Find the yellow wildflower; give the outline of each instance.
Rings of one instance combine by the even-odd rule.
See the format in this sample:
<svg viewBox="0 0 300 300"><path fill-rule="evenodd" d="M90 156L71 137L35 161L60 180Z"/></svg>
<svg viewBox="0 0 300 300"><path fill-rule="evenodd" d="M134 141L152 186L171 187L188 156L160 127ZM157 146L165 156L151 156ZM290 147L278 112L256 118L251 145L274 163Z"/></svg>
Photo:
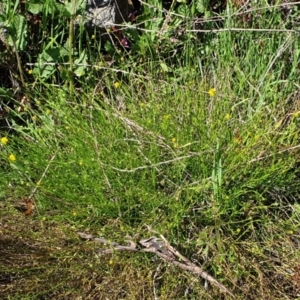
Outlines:
<svg viewBox="0 0 300 300"><path fill-rule="evenodd" d="M214 88L210 88L208 92L208 93L211 97L215 96L216 93L216 89Z"/></svg>
<svg viewBox="0 0 300 300"><path fill-rule="evenodd" d="M13 162L17 159L16 158L14 154L10 154L9 158L8 156L9 161Z"/></svg>
<svg viewBox="0 0 300 300"><path fill-rule="evenodd" d="M96 37L94 34L90 37L93 39L97 38Z"/></svg>
<svg viewBox="0 0 300 300"><path fill-rule="evenodd" d="M120 87L120 82L116 82L115 81L114 86L116 89Z"/></svg>
<svg viewBox="0 0 300 300"><path fill-rule="evenodd" d="M231 115L227 113L225 116L226 121L227 120L231 119Z"/></svg>
<svg viewBox="0 0 300 300"><path fill-rule="evenodd" d="M31 68L29 71L28 69L28 74L30 74L30 76L33 72L33 70Z"/></svg>
<svg viewBox="0 0 300 300"><path fill-rule="evenodd" d="M8 141L8 138L6 137L2 137L0 140L0 141L2 145L6 145Z"/></svg>
<svg viewBox="0 0 300 300"><path fill-rule="evenodd" d="M174 149L175 148L179 148L178 147L177 139L176 138L172 138L172 140L171 140L173 144Z"/></svg>

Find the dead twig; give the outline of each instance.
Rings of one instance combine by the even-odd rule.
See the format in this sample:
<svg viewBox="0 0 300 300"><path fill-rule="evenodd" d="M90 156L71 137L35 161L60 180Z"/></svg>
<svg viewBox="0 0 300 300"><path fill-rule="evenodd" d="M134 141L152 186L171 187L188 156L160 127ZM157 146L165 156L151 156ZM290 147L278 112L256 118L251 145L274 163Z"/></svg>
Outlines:
<svg viewBox="0 0 300 300"><path fill-rule="evenodd" d="M228 294L234 298L234 295L223 285L213 277L206 272L200 267L191 262L190 260L178 252L168 241L164 236L155 231L151 229L151 227L147 226L149 231L159 235L159 237L151 237L146 239L140 240L137 244L130 240L127 241L129 245L121 245L115 242L111 242L104 238L97 238L91 235L79 232L78 231L78 235L83 239L88 240L92 240L103 244L108 245L112 248L110 249L101 249L100 252L102 254L112 253L115 251L122 251L145 252L154 253L159 257L167 262L177 266L184 270L191 272L201 277L213 285L217 286L221 291Z"/></svg>

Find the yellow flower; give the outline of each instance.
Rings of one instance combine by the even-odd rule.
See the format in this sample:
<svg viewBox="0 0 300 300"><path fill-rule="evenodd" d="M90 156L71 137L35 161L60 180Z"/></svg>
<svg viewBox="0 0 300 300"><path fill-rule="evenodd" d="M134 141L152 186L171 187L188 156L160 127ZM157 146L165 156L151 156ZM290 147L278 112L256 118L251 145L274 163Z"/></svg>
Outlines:
<svg viewBox="0 0 300 300"><path fill-rule="evenodd" d="M97 36L93 35L91 37L92 39L96 39L94 38Z"/></svg>
<svg viewBox="0 0 300 300"><path fill-rule="evenodd" d="M227 113L225 116L226 121L227 120L231 119L231 115Z"/></svg>
<svg viewBox="0 0 300 300"><path fill-rule="evenodd" d="M120 82L116 82L115 81L114 86L116 89L120 87Z"/></svg>
<svg viewBox="0 0 300 300"><path fill-rule="evenodd" d="M174 149L175 148L179 148L178 147L177 139L176 138L172 138L171 140L173 144Z"/></svg>
<svg viewBox="0 0 300 300"><path fill-rule="evenodd" d="M211 97L215 96L216 93L216 89L214 88L210 88L208 92L208 93Z"/></svg>
<svg viewBox="0 0 300 300"><path fill-rule="evenodd" d="M13 162L17 159L16 158L14 154L10 154L9 158L8 156L9 161Z"/></svg>
<svg viewBox="0 0 300 300"><path fill-rule="evenodd" d="M8 141L8 138L6 137L2 137L0 140L0 141L2 145L6 145Z"/></svg>
<svg viewBox="0 0 300 300"><path fill-rule="evenodd" d="M30 76L33 72L33 70L31 68L29 71L28 69L28 74L30 74Z"/></svg>

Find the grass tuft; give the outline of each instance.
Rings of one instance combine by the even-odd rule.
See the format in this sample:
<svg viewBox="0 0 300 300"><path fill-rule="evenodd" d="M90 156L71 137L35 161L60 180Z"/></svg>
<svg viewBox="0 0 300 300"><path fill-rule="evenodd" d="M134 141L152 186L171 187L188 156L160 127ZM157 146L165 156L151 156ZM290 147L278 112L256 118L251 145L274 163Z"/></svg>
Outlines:
<svg viewBox="0 0 300 300"><path fill-rule="evenodd" d="M33 72L34 83L28 79L22 100L0 91L8 100L1 105L4 125L0 138L0 165L2 172L0 198L0 292L3 299L197 299L230 299L218 290L207 285L205 281L160 260L150 253L114 253L106 256L99 255L100 244L80 240L76 232L85 232L124 244L129 239L149 238L146 225L163 234L175 248L214 277L234 293L237 299L297 299L299 295L299 190L299 67L298 36L291 30L286 30L288 20L279 7L257 7L253 4L247 12L230 4L218 15L208 7L190 7L182 3L180 9L172 5L170 14L164 20L160 5L155 12L157 22L146 22L139 32L132 28L128 28L128 38L137 38L130 50L119 49L113 44L105 44L105 52L92 37L85 50L79 35L81 51L67 49L74 69L79 55L84 63L90 61L91 65L67 71L68 63L42 70L44 75ZM14 208L20 202L30 202L35 207L26 216ZM198 24L191 9L200 10L206 17ZM142 19L151 13L152 2ZM68 35L75 35L73 42L76 49L76 33L70 31ZM199 32L192 31L195 25L202 26ZM184 7L186 19L181 17ZM43 45L51 48L49 41ZM252 20L245 22L245 15ZM165 31L168 26L174 31ZM210 32L201 32L208 27Z"/></svg>

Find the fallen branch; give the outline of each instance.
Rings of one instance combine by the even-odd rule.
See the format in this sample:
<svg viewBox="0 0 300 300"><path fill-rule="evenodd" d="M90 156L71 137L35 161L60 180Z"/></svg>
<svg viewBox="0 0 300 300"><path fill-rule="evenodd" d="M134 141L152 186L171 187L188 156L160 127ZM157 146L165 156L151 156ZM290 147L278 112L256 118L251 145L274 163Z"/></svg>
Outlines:
<svg viewBox="0 0 300 300"><path fill-rule="evenodd" d="M140 240L137 244L130 240L127 241L129 245L121 245L115 242L110 242L109 240L102 238L97 238L92 235L87 234L79 232L77 233L82 239L87 240L92 240L107 245L111 247L110 249L101 249L100 254L112 253L115 251L123 251L144 252L148 252L156 254L157 256L166 261L181 268L182 269L193 273L201 277L205 280L216 286L223 292L228 294L234 298L234 295L227 288L206 272L200 267L196 265L177 251L174 247L172 247L168 241L164 236L160 234L148 227L149 231L159 235L159 238L155 237L151 237L147 239Z"/></svg>

